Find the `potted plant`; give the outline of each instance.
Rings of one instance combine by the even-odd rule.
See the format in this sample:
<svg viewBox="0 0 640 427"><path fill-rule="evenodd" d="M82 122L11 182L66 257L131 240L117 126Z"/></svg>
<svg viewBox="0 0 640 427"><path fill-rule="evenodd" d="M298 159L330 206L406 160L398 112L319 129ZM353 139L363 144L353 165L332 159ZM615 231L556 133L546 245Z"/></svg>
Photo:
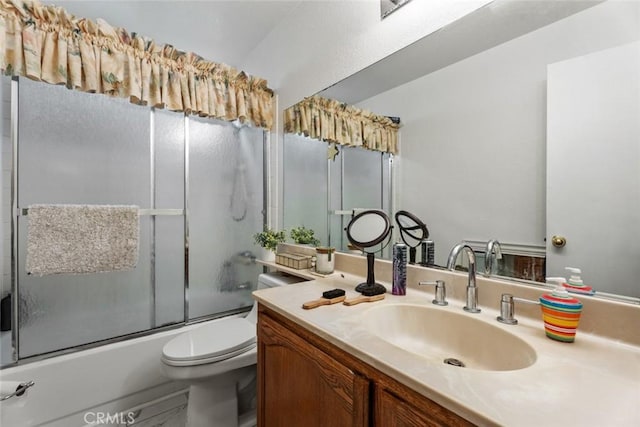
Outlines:
<svg viewBox="0 0 640 427"><path fill-rule="evenodd" d="M315 246L319 246L320 242L314 235L314 230L307 228L303 226L293 228L290 232L290 236L293 241L298 244L303 244Z"/></svg>
<svg viewBox="0 0 640 427"><path fill-rule="evenodd" d="M286 238L286 230L276 231L266 227L265 230L254 235L255 243L261 247L262 251L260 259L264 261L273 262L275 261L275 254L278 243L284 242Z"/></svg>

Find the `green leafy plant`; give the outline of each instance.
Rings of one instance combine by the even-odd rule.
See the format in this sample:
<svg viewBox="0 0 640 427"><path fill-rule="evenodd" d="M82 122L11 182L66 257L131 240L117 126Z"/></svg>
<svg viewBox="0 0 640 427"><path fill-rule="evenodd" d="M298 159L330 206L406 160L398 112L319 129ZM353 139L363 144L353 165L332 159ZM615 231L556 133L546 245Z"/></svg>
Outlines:
<svg viewBox="0 0 640 427"><path fill-rule="evenodd" d="M264 248L271 251L275 252L277 248L278 243L284 242L286 238L286 230L277 231L267 228L263 231L255 234L254 237L255 243Z"/></svg>
<svg viewBox="0 0 640 427"><path fill-rule="evenodd" d="M306 228L303 226L299 227L296 227L291 230L290 235L292 239L295 243L302 244L309 244L315 246L319 245L320 241L314 235L314 230Z"/></svg>

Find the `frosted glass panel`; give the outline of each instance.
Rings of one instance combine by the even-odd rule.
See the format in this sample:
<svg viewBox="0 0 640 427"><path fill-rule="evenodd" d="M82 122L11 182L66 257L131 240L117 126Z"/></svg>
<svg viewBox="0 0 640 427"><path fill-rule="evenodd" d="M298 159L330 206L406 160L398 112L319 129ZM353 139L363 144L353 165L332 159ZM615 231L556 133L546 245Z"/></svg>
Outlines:
<svg viewBox="0 0 640 427"><path fill-rule="evenodd" d="M283 160L284 176L284 228L289 230L293 227L303 226L313 229L323 245L327 245L327 143L291 134L285 134L284 139ZM339 163L338 157L334 163Z"/></svg>
<svg viewBox="0 0 640 427"><path fill-rule="evenodd" d="M149 252L143 249L149 247L149 217L141 217L139 262L133 271L77 275L52 275L41 277L34 277L25 273L25 267L27 220L22 216L19 222L19 240L18 271L20 291L19 330L20 343L19 356L21 358L89 343L151 328L150 281Z"/></svg>
<svg viewBox="0 0 640 427"><path fill-rule="evenodd" d="M150 190L150 164L149 159L150 141L150 125L149 110L129 103L125 100L68 90L62 86L47 85L20 78L19 87L19 206L24 207L36 203L136 204L142 207L148 207Z"/></svg>
<svg viewBox="0 0 640 427"><path fill-rule="evenodd" d="M155 193L156 197L155 207L162 209L182 209L184 205L184 144L185 118L184 114L162 110L154 110L154 129L156 181Z"/></svg>
<svg viewBox="0 0 640 427"><path fill-rule="evenodd" d="M156 223L155 258L155 300L156 312L155 327L184 321L184 218L180 216L158 216L154 219Z"/></svg>
<svg viewBox="0 0 640 427"><path fill-rule="evenodd" d="M23 208L33 203L134 204L149 208L150 192L150 110L132 105L122 100L72 91L59 86L44 85L21 78L19 93L19 155L18 205ZM133 271L80 275L55 275L40 277L26 276L24 267L27 218L22 216L19 220L18 246L19 314L20 358L97 341L150 328L152 320L150 258L150 217L141 217L139 262Z"/></svg>
<svg viewBox="0 0 640 427"><path fill-rule="evenodd" d="M155 241L155 301L156 313L154 326L161 326L184 321L184 266L184 217L180 216L154 216L156 234ZM162 110L153 110L154 120L155 184L155 207L159 209L184 209L184 162L185 118L184 114Z"/></svg>
<svg viewBox="0 0 640 427"><path fill-rule="evenodd" d="M389 206L389 178L388 161L389 155L353 147L341 147L341 152L337 159L343 157L340 162L336 161L330 164L331 189L331 205L330 210L377 209L382 209L388 212ZM331 245L346 252L348 242L344 229L351 219L351 215L330 215L331 225ZM341 171L344 163L344 173Z"/></svg>
<svg viewBox="0 0 640 427"><path fill-rule="evenodd" d="M382 184L381 153L360 148L350 147L343 149L345 174L343 186L344 190L344 209L348 210L356 208L375 209L382 209Z"/></svg>
<svg viewBox="0 0 640 427"><path fill-rule="evenodd" d="M257 248L254 244L252 235L262 229L263 221L263 176L262 171L263 133L260 129L246 128L238 129L227 123L189 118L189 176L189 229L190 239L189 262L189 317L193 318L252 305L251 289L255 289L258 274L262 268L257 265L248 263L248 258L241 255L248 251L255 252Z"/></svg>
<svg viewBox="0 0 640 427"><path fill-rule="evenodd" d="M344 172L342 185L343 191L342 205L344 210L363 209L383 209L384 187L384 171L382 165L382 153L354 147L345 147L342 152L344 163ZM348 241L343 233L341 242L345 251ZM343 218L343 228L347 225L351 217Z"/></svg>

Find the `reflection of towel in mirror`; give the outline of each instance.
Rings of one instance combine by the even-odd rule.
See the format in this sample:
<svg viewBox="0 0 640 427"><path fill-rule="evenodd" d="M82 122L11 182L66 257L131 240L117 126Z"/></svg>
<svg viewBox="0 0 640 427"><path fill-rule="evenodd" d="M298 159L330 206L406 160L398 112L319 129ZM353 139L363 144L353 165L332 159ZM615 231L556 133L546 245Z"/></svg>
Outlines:
<svg viewBox="0 0 640 427"><path fill-rule="evenodd" d="M133 269L137 265L139 238L138 206L80 205L43 205L28 206L28 227L26 269L28 273L40 276L50 274L107 272Z"/></svg>

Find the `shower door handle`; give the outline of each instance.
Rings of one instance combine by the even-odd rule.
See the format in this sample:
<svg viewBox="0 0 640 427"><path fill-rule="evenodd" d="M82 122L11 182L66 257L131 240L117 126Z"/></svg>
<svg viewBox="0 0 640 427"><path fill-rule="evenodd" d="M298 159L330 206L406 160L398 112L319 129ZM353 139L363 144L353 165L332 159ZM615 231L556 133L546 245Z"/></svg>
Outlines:
<svg viewBox="0 0 640 427"><path fill-rule="evenodd" d="M0 402L3 401L7 400L15 396L16 397L22 396L29 388L35 385L35 381L31 381L24 383L20 383L16 389L13 393L2 396L0 396Z"/></svg>

